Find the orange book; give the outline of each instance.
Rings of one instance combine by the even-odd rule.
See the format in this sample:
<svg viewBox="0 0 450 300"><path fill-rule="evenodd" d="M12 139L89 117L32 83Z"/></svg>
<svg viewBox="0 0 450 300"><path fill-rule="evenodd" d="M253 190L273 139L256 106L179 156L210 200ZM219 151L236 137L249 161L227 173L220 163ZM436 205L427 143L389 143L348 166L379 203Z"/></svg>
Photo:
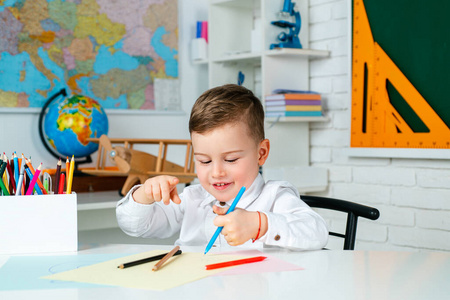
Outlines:
<svg viewBox="0 0 450 300"><path fill-rule="evenodd" d="M266 102L268 100L316 100L321 100L321 94L315 93L287 93L283 94L279 94L267 95L265 98Z"/></svg>

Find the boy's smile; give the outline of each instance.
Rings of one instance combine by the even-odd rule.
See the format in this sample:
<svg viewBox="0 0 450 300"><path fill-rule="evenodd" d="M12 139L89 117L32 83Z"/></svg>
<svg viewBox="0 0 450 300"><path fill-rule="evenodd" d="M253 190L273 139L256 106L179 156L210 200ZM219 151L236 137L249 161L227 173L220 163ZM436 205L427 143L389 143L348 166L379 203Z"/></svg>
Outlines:
<svg viewBox="0 0 450 300"><path fill-rule="evenodd" d="M269 141L267 140L258 143L249 135L247 125L243 122L239 122L234 124L226 124L202 134L193 132L191 136L194 149L195 162L197 175L202 186L219 201L224 202L229 201L234 199L242 186L249 188L258 174L259 168L266 160L269 150Z"/></svg>

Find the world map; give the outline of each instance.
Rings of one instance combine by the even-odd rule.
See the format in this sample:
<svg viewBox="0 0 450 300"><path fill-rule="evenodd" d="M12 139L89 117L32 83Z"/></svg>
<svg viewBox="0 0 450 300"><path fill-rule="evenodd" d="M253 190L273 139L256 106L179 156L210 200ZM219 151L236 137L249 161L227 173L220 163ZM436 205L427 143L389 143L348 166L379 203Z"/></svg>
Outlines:
<svg viewBox="0 0 450 300"><path fill-rule="evenodd" d="M154 92L154 78L176 79L178 75L178 23L177 0L0 0L0 107L42 107L49 98L63 88L74 94L80 94L97 100L104 109L155 109Z"/></svg>

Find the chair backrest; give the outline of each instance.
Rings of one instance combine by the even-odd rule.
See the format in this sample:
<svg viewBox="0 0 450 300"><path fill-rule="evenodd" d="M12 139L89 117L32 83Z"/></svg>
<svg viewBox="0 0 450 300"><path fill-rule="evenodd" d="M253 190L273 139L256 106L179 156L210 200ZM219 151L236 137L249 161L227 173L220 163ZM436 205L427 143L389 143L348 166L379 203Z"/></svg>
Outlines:
<svg viewBox="0 0 450 300"><path fill-rule="evenodd" d="M363 217L368 219L375 220L379 218L380 214L379 210L375 208L344 200L318 196L302 195L301 198L305 203L312 207L320 208L338 211L347 213L347 220L345 234L333 232L329 232L330 235L344 238L344 250L354 250L356 235L358 217Z"/></svg>

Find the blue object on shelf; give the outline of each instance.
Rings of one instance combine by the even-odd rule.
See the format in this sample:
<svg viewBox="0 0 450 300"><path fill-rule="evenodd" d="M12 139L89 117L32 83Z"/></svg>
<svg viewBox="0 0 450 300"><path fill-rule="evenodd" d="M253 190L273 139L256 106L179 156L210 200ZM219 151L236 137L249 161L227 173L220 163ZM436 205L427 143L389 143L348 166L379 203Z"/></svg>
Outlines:
<svg viewBox="0 0 450 300"><path fill-rule="evenodd" d="M196 38L201 38L202 26L202 21L197 21L196 36Z"/></svg>
<svg viewBox="0 0 450 300"><path fill-rule="evenodd" d="M237 83L240 87L244 82L245 78L245 76L240 70L238 73L238 78Z"/></svg>
<svg viewBox="0 0 450 300"><path fill-rule="evenodd" d="M278 43L274 43L270 45L270 49L279 48L302 48L299 37L299 33L301 28L301 18L300 13L295 7L296 3L291 0L285 0L281 13L290 15L295 17L295 23L283 20L273 21L272 20L271 24L281 28L288 28L289 32L287 33L283 31L276 37L282 42Z"/></svg>

